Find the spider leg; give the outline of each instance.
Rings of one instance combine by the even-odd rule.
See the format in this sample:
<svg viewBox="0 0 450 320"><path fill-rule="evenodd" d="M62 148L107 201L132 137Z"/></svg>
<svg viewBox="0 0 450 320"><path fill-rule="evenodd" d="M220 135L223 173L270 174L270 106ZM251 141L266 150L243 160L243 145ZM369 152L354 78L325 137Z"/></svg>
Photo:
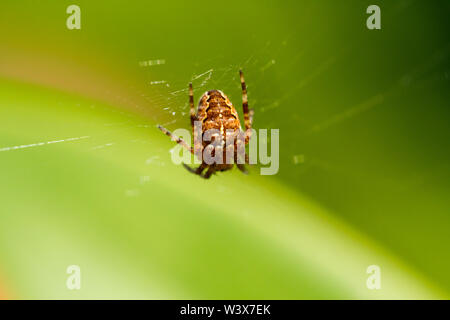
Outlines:
<svg viewBox="0 0 450 320"><path fill-rule="evenodd" d="M243 173L247 175L248 173L248 172L244 164L236 164L237 168Z"/></svg>
<svg viewBox="0 0 450 320"><path fill-rule="evenodd" d="M238 163L237 158L238 160L238 156L236 153L235 159L235 163L238 168L242 173L247 174L248 174L248 170L247 170L245 165L240 163ZM244 153L245 163L245 164L249 164L249 157L247 153Z"/></svg>
<svg viewBox="0 0 450 320"><path fill-rule="evenodd" d="M234 160L237 165L238 163L238 159L242 160L244 157L245 161L245 164L249 164L249 157L246 151L245 150L245 145L248 141L245 141L245 144L244 143L243 139L238 139L235 144L235 149L236 151L234 155ZM244 164L239 164L242 165Z"/></svg>
<svg viewBox="0 0 450 320"><path fill-rule="evenodd" d="M194 154L194 151L192 147L187 144L184 140L180 138L175 136L169 131L165 128L160 125L158 125L158 129L159 129L165 134L178 144L182 145L184 148L193 154Z"/></svg>
<svg viewBox="0 0 450 320"><path fill-rule="evenodd" d="M194 123L196 119L196 115L195 111L194 104L193 90L192 83L189 83L189 96L190 114L190 118L192 130L194 130Z"/></svg>
<svg viewBox="0 0 450 320"><path fill-rule="evenodd" d="M207 164L203 163L197 168L196 169L192 168L187 165L183 163L183 166L190 172L194 174L202 176L202 173L204 169L208 166Z"/></svg>
<svg viewBox="0 0 450 320"><path fill-rule="evenodd" d="M183 163L183 165L188 171L201 177L205 179L209 179L212 174L215 173L215 170L208 166L207 164L203 163L197 168L196 169L192 168L187 165ZM203 175L202 173L204 170L204 169L208 167L208 168L207 172Z"/></svg>
<svg viewBox="0 0 450 320"><path fill-rule="evenodd" d="M254 109L249 109L249 119L250 125L249 129L253 128L252 127L253 121L254 112Z"/></svg>
<svg viewBox="0 0 450 320"><path fill-rule="evenodd" d="M207 179L209 179L213 173L215 173L215 170L211 167L209 167L207 171L204 175L200 175L204 178Z"/></svg>
<svg viewBox="0 0 450 320"><path fill-rule="evenodd" d="M253 120L254 110L249 110L248 103L247 89L242 70L240 70L240 77L242 92L243 109L244 117L245 131L246 139L245 137L246 144L247 144L251 137L251 132Z"/></svg>
<svg viewBox="0 0 450 320"><path fill-rule="evenodd" d="M197 119L196 110L195 112L194 103L193 90L192 83L189 83L189 95L190 115L190 120L193 134L194 138L194 153L197 157L197 158L201 159L202 149L202 145L200 140L199 142L197 136L198 138L199 131L198 133L195 127L195 122Z"/></svg>

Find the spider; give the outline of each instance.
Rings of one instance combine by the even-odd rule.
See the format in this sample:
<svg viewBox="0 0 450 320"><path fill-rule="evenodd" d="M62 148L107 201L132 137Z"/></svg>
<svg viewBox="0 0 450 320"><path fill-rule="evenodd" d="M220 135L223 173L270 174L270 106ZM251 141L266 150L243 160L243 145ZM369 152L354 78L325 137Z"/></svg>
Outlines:
<svg viewBox="0 0 450 320"><path fill-rule="evenodd" d="M232 169L235 163L241 172L248 174L245 165L240 163L244 161L237 161L239 155L243 154L245 158L245 163L248 164L249 160L248 156L245 152L245 146L251 138L253 118L254 110L249 110L248 103L247 90L242 70L239 70L241 82L245 132L242 130L240 121L236 110L226 95L221 90L211 90L204 93L200 99L196 113L194 107L194 101L192 83L189 83L189 91L190 119L194 137L195 150L182 139L175 136L165 128L159 125L158 128L165 134L196 156L210 146L214 146L215 139L208 141L196 142L195 123L201 123L201 129L202 135L210 129L218 130L222 147L222 160L226 155L228 149L234 156L233 161L223 161L209 162L209 165L202 157L202 162L198 168L192 168L185 164L183 164L188 171L197 175L203 178L208 179L218 171L226 171ZM221 149L213 149L212 154L216 151ZM230 143L223 148L228 140Z"/></svg>

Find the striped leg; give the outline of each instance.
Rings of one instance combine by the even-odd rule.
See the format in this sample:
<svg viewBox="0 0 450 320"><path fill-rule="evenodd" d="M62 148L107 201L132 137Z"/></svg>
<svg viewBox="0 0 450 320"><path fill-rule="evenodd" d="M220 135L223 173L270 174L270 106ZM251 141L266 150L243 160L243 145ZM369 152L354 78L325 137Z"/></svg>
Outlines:
<svg viewBox="0 0 450 320"><path fill-rule="evenodd" d="M248 172L245 166L246 165L241 164L237 164L238 169L243 173L246 174L248 174Z"/></svg>
<svg viewBox="0 0 450 320"><path fill-rule="evenodd" d="M199 176L205 179L209 179L211 176L215 171L212 167L209 167L206 163L202 163L197 169L192 168L185 164L183 164L186 169L190 172ZM202 172L207 168L208 168L205 174L202 174Z"/></svg>
<svg viewBox="0 0 450 320"><path fill-rule="evenodd" d="M202 173L207 166L208 168L208 165L206 163L202 163L199 167L195 169L190 167L187 165L183 163L183 166L190 172L194 174L199 175L203 177L202 174Z"/></svg>
<svg viewBox="0 0 450 320"><path fill-rule="evenodd" d="M206 179L208 179L212 176L211 175L215 173L215 170L211 167L209 167L207 171L204 175L202 175L200 176Z"/></svg>
<svg viewBox="0 0 450 320"><path fill-rule="evenodd" d="M194 131L194 123L196 119L196 116L194 106L194 101L193 92L192 83L189 83L189 96L190 114L190 118L192 130Z"/></svg>
<svg viewBox="0 0 450 320"><path fill-rule="evenodd" d="M182 145L184 148L193 154L194 154L194 151L192 147L187 144L184 140L180 138L175 136L169 131L165 128L160 125L158 125L158 128L165 134L178 144Z"/></svg>
<svg viewBox="0 0 450 320"><path fill-rule="evenodd" d="M239 170L245 174L248 174L245 164L249 164L249 157L247 153L245 152L245 148L243 151L243 154L239 154L239 151L236 152L235 157L235 163ZM239 163L242 161L238 161L238 159L246 161L243 163Z"/></svg>
<svg viewBox="0 0 450 320"><path fill-rule="evenodd" d="M242 70L240 70L240 77L242 92L243 109L246 139L245 139L247 144L250 139L254 112L253 110L249 110L248 103L248 99L246 85L243 74Z"/></svg>
<svg viewBox="0 0 450 320"><path fill-rule="evenodd" d="M192 83L189 83L189 96L190 114L190 118L194 139L194 153L198 159L201 159L202 152L201 133L201 126L196 130L195 126L195 122L197 118L194 106L194 102L193 91ZM200 135L200 141L198 141L199 139L199 133Z"/></svg>

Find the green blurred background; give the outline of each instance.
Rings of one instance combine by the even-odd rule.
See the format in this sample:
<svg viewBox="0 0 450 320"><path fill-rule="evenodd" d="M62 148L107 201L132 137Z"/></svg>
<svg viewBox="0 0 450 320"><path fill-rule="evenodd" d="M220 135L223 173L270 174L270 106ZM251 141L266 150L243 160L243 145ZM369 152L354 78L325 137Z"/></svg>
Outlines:
<svg viewBox="0 0 450 320"><path fill-rule="evenodd" d="M6 1L0 7L0 299L148 298L153 299L446 299L450 298L450 251L449 142L450 2L414 0L376 1L381 9L382 30L366 29L366 9L373 1L101 1ZM280 128L280 170L276 176L260 176L257 166L246 177L236 170L216 175L206 182L170 162L171 141L155 128L158 123L172 129L189 127L186 85L193 80L195 99L208 89L223 89L240 112L239 67L245 71L250 106L255 109L255 128ZM81 30L66 29L66 7L73 3L81 7ZM369 290L366 286L368 265L381 266L381 290ZM67 266L81 266L81 290L66 289ZM160 65L144 66L144 61L160 60Z"/></svg>

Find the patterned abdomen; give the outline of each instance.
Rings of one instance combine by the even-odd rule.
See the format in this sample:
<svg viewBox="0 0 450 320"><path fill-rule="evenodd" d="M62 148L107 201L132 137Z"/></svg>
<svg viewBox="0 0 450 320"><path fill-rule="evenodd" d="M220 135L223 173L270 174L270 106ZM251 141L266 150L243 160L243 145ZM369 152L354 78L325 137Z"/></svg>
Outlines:
<svg viewBox="0 0 450 320"><path fill-rule="evenodd" d="M224 140L226 139L225 134L227 130L237 131L241 129L239 118L237 112L225 94L217 90L212 90L205 93L200 100L197 113L197 120L202 122L202 133L210 129L214 129L219 130Z"/></svg>

